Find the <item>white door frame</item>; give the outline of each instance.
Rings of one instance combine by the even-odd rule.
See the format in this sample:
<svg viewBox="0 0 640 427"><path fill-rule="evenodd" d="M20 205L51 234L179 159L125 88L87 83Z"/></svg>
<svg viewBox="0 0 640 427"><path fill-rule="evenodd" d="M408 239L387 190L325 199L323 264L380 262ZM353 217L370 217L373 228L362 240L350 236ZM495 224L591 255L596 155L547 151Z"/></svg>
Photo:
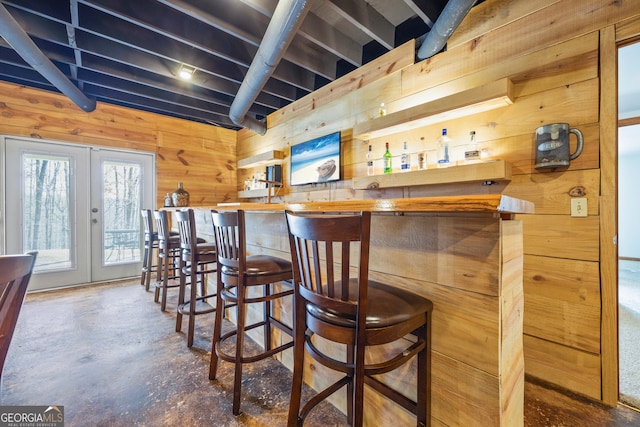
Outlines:
<svg viewBox="0 0 640 427"><path fill-rule="evenodd" d="M17 141L25 146L21 150L31 150L31 152L73 155L73 176L83 176L74 187L71 197L72 222L74 226L73 238L74 246L72 253L77 266L64 272L34 273L30 283L29 291L59 287L70 286L94 282L134 276L140 273L140 261L105 267L101 262L102 256L102 240L96 245L100 250L91 247L94 239L103 235L91 232L95 225L91 220L102 219L91 212L92 205L102 198L95 190L92 198L91 186L102 179L88 179L100 171L92 170L92 151L95 158L126 159L139 162L143 167L142 207L153 206L155 191L155 154L137 151L117 150L109 148L29 138L0 135L0 186L3 190L0 200L0 253L22 253L21 201L15 193L21 193L23 189L10 187L21 181L18 177L21 172L16 162L7 162L7 155L15 156L15 147L11 153L7 153L7 145L16 146L11 141Z"/></svg>

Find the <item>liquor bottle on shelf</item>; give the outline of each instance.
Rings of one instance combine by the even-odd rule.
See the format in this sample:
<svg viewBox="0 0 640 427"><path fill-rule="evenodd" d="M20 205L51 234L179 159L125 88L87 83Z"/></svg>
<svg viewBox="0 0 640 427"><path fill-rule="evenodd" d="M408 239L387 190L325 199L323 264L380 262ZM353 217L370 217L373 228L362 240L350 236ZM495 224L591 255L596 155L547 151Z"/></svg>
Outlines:
<svg viewBox="0 0 640 427"><path fill-rule="evenodd" d="M379 116L385 116L387 112L386 107L384 103L384 102L380 104L379 109Z"/></svg>
<svg viewBox="0 0 640 427"><path fill-rule="evenodd" d="M449 149L449 144L450 140L447 135L447 129L443 127L441 136L438 140L437 145L437 164L438 168L442 168L450 166Z"/></svg>
<svg viewBox="0 0 640 427"><path fill-rule="evenodd" d="M375 170L373 157L372 148L372 147L369 143L368 148L368 150L366 155L367 169L367 176L371 176L375 175Z"/></svg>
<svg viewBox="0 0 640 427"><path fill-rule="evenodd" d="M424 137L420 137L420 145L418 153L417 152L418 169L421 170L427 169L427 151L425 146L424 145Z"/></svg>
<svg viewBox="0 0 640 427"><path fill-rule="evenodd" d="M403 146L403 152L401 156L401 172L407 172L411 170L411 155L408 150L407 141L404 141Z"/></svg>
<svg viewBox="0 0 640 427"><path fill-rule="evenodd" d="M475 138L476 134L474 130L469 132L470 138L469 143L465 152L465 164L476 163L480 161L480 157L481 153L477 143L476 144Z"/></svg>
<svg viewBox="0 0 640 427"><path fill-rule="evenodd" d="M392 156L389 150L389 144L390 143L386 142L386 150L383 156L384 166L384 174L391 174L392 172Z"/></svg>

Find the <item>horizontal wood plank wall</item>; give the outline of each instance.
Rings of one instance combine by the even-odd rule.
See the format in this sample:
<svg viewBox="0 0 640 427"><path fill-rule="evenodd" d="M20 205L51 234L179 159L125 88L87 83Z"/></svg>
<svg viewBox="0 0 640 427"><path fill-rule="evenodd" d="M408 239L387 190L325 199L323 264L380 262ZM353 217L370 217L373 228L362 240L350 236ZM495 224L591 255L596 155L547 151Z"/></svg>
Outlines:
<svg viewBox="0 0 640 427"><path fill-rule="evenodd" d="M8 83L0 82L0 114L3 118L0 124L0 133L9 135L97 146L156 153L156 176L157 184L156 207L163 206L164 194L175 191L178 182L183 182L184 187L190 194L190 205L212 205L237 198L236 155L237 132L217 127L106 104L98 102L95 111L88 113L83 111L65 96L55 93Z"/></svg>
<svg viewBox="0 0 640 427"><path fill-rule="evenodd" d="M522 276L522 225L520 221L504 221L499 218L470 215L394 215L376 214L372 220L370 277L425 296L434 302L433 333L433 418L444 425L521 425L524 382L522 348L522 329L516 326L522 323L523 309ZM289 257L287 232L283 214L248 212L247 217L248 251ZM367 407L365 425L410 425L415 422L412 415L367 388L365 399ZM416 367L413 363L382 377L385 382L410 397L415 397L415 383ZM337 379L334 373L306 357L306 378L313 387L324 388ZM404 343L398 342L387 346L381 346L367 355L374 360L377 354L389 352ZM292 309L289 304L278 305L286 324L290 322ZM332 357L344 357L344 349L331 344ZM278 357L284 364L291 367L291 355L289 350ZM331 401L345 411L344 395L340 394ZM288 339L277 334L275 340ZM320 339L319 346L329 348ZM511 326L501 328L502 321Z"/></svg>
<svg viewBox="0 0 640 427"><path fill-rule="evenodd" d="M596 399L603 399L601 374L612 374L602 366L601 306L600 257L601 172L600 167L600 30L617 23L618 39L637 36L640 29L640 9L634 0L625 0L607 3L600 0L488 0L472 9L448 42L447 51L415 64L404 62L389 73L379 73L400 50L391 51L376 68L377 61L367 65L376 78L359 80L351 76L309 96L302 105L291 104L283 114L269 118L269 130L263 138L245 130L239 133L238 148L239 157L256 154L265 149L283 149L287 154L290 145L337 130L343 130L343 181L331 184L317 184L284 189L287 201L428 196L432 195L499 192L536 202L536 215L520 216L524 229L524 307L525 365L527 373ZM485 186L466 184L396 188L368 191L350 189L350 178L366 174L365 156L368 144L372 145L375 156L380 158L388 141L397 162L404 140L412 150L433 150L442 126L447 128L453 140L452 151L461 151L470 130L476 130L476 140L488 149L493 157L509 161L513 167L513 180L508 184ZM355 140L350 131L355 124L372 118L380 101L385 103L389 113L456 91L468 89L506 77L513 81L516 95L514 105L369 141ZM536 126L563 121L583 131L585 139L584 151L566 170L542 171L535 170L533 143ZM571 194L584 194L588 203L588 216L583 219L570 217ZM349 88L339 97L333 96L332 87ZM410 280L411 268L401 275ZM295 111L306 111L304 116L295 115ZM282 167L288 168L288 153Z"/></svg>

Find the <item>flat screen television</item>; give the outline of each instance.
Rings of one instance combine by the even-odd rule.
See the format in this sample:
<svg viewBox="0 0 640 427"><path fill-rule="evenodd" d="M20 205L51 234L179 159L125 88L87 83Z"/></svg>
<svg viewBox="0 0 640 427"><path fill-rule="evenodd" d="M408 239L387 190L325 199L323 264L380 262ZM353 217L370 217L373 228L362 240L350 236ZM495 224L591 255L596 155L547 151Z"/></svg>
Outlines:
<svg viewBox="0 0 640 427"><path fill-rule="evenodd" d="M291 147L290 185L298 185L336 181L340 180L341 172L341 133L339 131L298 144Z"/></svg>

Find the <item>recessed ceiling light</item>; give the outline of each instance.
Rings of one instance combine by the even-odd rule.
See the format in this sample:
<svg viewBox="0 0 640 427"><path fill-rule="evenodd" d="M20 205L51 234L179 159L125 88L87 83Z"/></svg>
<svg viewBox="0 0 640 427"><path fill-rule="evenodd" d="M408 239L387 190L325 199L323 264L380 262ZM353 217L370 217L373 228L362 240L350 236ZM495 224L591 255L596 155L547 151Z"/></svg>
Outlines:
<svg viewBox="0 0 640 427"><path fill-rule="evenodd" d="M184 64L182 64L178 72L179 77L184 80L190 80L192 77L195 71L195 69Z"/></svg>

